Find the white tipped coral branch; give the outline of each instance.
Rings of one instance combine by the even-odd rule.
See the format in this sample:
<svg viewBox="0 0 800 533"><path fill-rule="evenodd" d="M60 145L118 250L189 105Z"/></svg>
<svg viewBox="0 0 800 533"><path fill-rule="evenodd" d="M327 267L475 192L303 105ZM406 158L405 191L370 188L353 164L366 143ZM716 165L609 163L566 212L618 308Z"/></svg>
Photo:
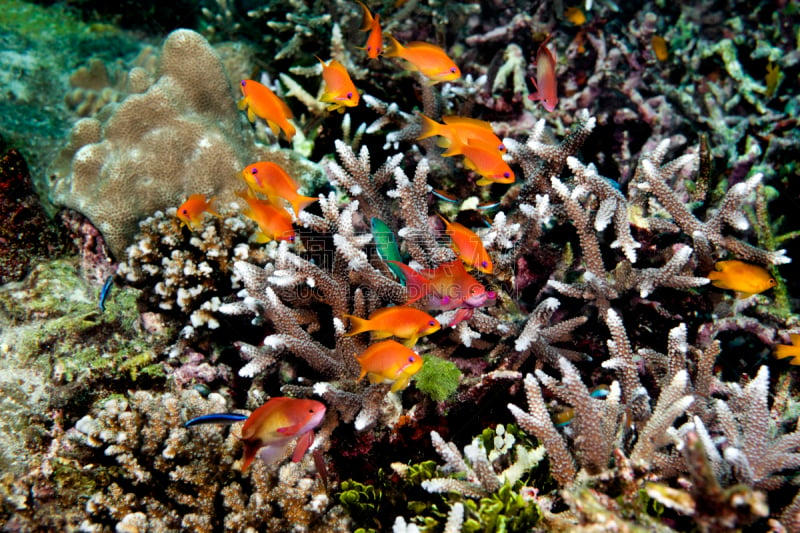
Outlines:
<svg viewBox="0 0 800 533"><path fill-rule="evenodd" d="M607 341L612 358L602 363L602 367L614 369L620 377L624 403L631 408L634 420L645 420L649 415L650 410L649 403L649 395L639 379L634 355L621 318L615 310L609 309L605 316L605 320L611 334L612 338Z"/></svg>
<svg viewBox="0 0 800 533"><path fill-rule="evenodd" d="M690 395L686 394L689 382L686 370L682 370L675 375L668 387L661 391L655 409L640 434L631 454L631 460L634 464L649 465L668 464L672 462L672 456L677 456L676 450L664 451L664 447L671 444L678 445L680 441L676 437L674 431L669 431L676 419L683 415L695 399Z"/></svg>
<svg viewBox="0 0 800 533"><path fill-rule="evenodd" d="M586 322L587 317L575 317L552 325L548 325L554 313L561 304L556 298L547 298L540 303L530 315L523 329L515 341L515 350L522 355L514 360L514 367L519 368L530 354L535 354L537 358L543 358L555 366L562 356L573 360L585 358L584 354L552 346L551 343L565 340L571 336L573 330Z"/></svg>
<svg viewBox="0 0 800 533"><path fill-rule="evenodd" d="M539 384L534 375L528 374L525 379L524 383L528 404L528 412L524 411L513 404L508 404L509 410L523 429L537 438L544 444L550 459L550 468L553 478L563 487L571 484L575 478L577 471L571 455L564 439L552 423L550 415L544 402Z"/></svg>
<svg viewBox="0 0 800 533"><path fill-rule="evenodd" d="M563 358L559 358L559 368L562 374L562 381L558 384L555 379L537 369L536 375L540 382L558 398L574 407L575 415L571 423L573 431L577 462L591 474L598 473L606 468L610 459L615 440L620 413L618 409L619 387L615 385L615 393L609 396L613 400L609 403L605 400L593 398L585 384L581 380L577 368ZM611 412L606 407L612 407Z"/></svg>
<svg viewBox="0 0 800 533"><path fill-rule="evenodd" d="M370 167L370 155L367 146L362 146L357 157L351 147L341 140L335 140L336 151L342 164L331 161L326 162L325 169L331 183L345 191L351 196L360 200L361 205L367 219L375 217L388 221L390 212L384 196L380 188L387 183L393 172L402 159L402 154L397 154L387 159L385 163L373 174Z"/></svg>
<svg viewBox="0 0 800 533"><path fill-rule="evenodd" d="M732 254L742 259L763 264L782 264L790 262L783 249L775 252L762 250L729 235L721 234L725 223L741 230L746 221L741 215L741 205L755 190L762 178L762 174L756 174L744 182L735 185L729 189L718 210L712 213L706 222L701 221L691 213L685 204L668 184L674 174L686 166L695 163L696 157L693 153L682 156L666 164L661 164L670 142L665 140L647 157L640 164L641 172L637 171L637 177L644 182L639 186L652 193L669 213L680 228L688 235L702 234L710 243L727 250Z"/></svg>
<svg viewBox="0 0 800 533"><path fill-rule="evenodd" d="M718 416L728 421L722 428L730 445L723 453L726 460L733 465L735 474L740 481L751 485L758 489L772 490L781 486L785 480L778 473L784 470L792 470L800 467L800 427L791 433L774 437L774 424L768 408L769 386L769 371L766 366L762 366L755 377L726 404L720 400L717 404ZM733 412L726 412L730 404L733 408Z"/></svg>

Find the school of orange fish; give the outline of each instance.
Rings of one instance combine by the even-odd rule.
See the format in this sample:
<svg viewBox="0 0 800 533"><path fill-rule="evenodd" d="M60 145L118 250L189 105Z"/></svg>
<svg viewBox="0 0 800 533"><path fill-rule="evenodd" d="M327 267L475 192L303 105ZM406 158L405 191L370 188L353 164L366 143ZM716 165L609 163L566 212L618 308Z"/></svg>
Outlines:
<svg viewBox="0 0 800 533"><path fill-rule="evenodd" d="M467 271L466 265L485 274L492 274L493 264L479 237L470 229L440 215L458 258L435 268L418 271L399 261L385 260L388 268L403 275L409 298L405 305L386 307L375 311L367 318L345 315L351 326L348 336L372 332L372 339L382 339L355 356L361 367L359 381L366 376L372 384L390 383L392 392L402 391L423 365L423 360L412 348L420 337L432 334L441 329L441 323L425 311L457 311L448 326L452 327L471 318L475 309L492 302L496 297ZM241 439L245 446L242 469L246 468L258 453L267 464L278 460L293 440L298 440L291 460L298 462L313 442L314 430L324 418L325 406L318 401L277 397L269 400L249 416L223 413L208 415L189 421L187 427L204 423L229 424L244 420ZM247 205L241 213L256 222L258 230L254 236L256 242L295 241L293 222L302 210L319 199L299 194L299 185L283 168L273 162L256 162L243 169L241 175L247 186L239 195ZM503 158L506 148L488 122L470 117L444 116L441 123L420 113L421 131L418 140L435 137L444 157L462 156L464 166L479 175L478 185L512 184L516 175ZM371 60L380 56L401 59L408 70L418 71L432 84L459 79L460 69L440 46L423 42L401 43L381 29L379 15L373 15L366 5L358 1L363 13L362 31L369 33L363 49ZM296 132L290 108L269 88L254 80L242 80L239 109L246 111L249 120L264 119L276 137L282 132L289 142ZM733 260L719 262L708 276L714 286L736 292L742 299L775 286L775 281L764 267ZM320 100L329 104L326 110L341 112L359 104L360 96L344 65L334 59L326 62L319 58L325 88ZM553 111L558 104L555 55L549 47L550 34L540 45L536 55L536 78L531 78L535 91L528 98L541 102L544 110ZM178 208L176 215L190 231L200 231L206 213L219 217L214 210L214 199L194 193ZM792 345L778 345L774 352L778 358L792 358L791 363L800 366L800 335L792 335ZM586 19L581 11L565 13L572 24L581 25ZM668 54L662 38L652 43L659 60ZM291 206L292 213L286 209L284 202ZM403 339L402 344L388 337Z"/></svg>

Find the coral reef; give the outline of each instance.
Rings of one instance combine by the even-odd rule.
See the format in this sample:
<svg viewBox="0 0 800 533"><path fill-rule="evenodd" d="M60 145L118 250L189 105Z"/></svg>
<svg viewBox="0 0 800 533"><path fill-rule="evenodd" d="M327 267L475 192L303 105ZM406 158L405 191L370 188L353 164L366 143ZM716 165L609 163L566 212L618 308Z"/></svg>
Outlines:
<svg viewBox="0 0 800 533"><path fill-rule="evenodd" d="M178 205L190 194L216 195L221 201L233 201L235 189L242 188L237 173L253 160L270 160L295 168L298 180L310 167L294 164L290 154L254 144L250 130L245 128L235 105L234 95L218 55L200 35L188 30L177 30L166 39L159 60L158 77L142 94L131 94L116 107L105 122L98 117L80 120L72 130L70 142L54 165L51 198L54 203L75 209L89 218L103 234L113 254L120 258L125 247L131 243L139 221L159 210ZM129 80L147 80L147 73L140 68L129 73Z"/></svg>
<svg viewBox="0 0 800 533"><path fill-rule="evenodd" d="M0 515L14 530L375 531L649 531L796 530L800 500L794 480L800 461L798 382L791 358L777 359L772 352L799 332L796 278L787 265L798 253L792 203L797 197L797 9L782 3L770 8L733 0L700 9L693 5L539 2L445 3L435 0L368 6L397 40L433 43L464 72L460 79L434 83L390 57L367 58L359 25L363 9L354 2L292 2L257 6L220 0L203 5L203 33L247 50L224 61L197 32L174 30L163 44L154 72L104 56L74 76L73 108L90 116L77 122L70 143L53 166L52 197L91 219L64 214L81 256L35 264L29 277L0 291L3 360L0 381L4 409L14 415L0 425L3 467L17 476L2 477ZM241 469L240 418L278 395L324 402L326 414L305 457ZM234 204L242 168L263 159L276 160L320 199L290 218L294 240L261 244L253 237L254 225ZM354 323L379 309L404 304L426 311L443 326L401 353L364 361L383 333L352 334ZM280 150L260 120L252 130L237 109L228 71L265 83L291 107L297 131L291 150ZM323 83L316 57L340 61L364 102L331 115L318 100ZM502 146L457 138L421 139L421 113L440 123L452 116L486 120ZM731 260L748 262L750 270L770 280L761 293L745 295L709 282L710 271ZM216 195L219 214L183 227L172 210L191 193ZM476 264L440 220L459 223L494 267L466 271L461 263ZM555 107L531 101L527 80L536 70L559 92ZM541 73L529 61L544 43L556 54L555 72ZM184 427L185 420L212 413L232 423ZM114 281L102 312L96 295L106 278ZM101 233L121 265L110 262Z"/></svg>

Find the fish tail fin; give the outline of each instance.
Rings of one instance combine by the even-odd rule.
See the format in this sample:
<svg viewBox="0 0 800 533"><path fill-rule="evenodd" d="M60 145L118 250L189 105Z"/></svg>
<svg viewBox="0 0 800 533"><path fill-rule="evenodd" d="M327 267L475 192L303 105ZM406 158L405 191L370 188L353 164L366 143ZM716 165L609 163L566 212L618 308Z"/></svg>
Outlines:
<svg viewBox="0 0 800 533"><path fill-rule="evenodd" d="M366 319L347 314L342 316L349 319L351 326L350 331L344 335L347 336L353 336L364 332L369 331L369 323L368 319Z"/></svg>
<svg viewBox="0 0 800 533"><path fill-rule="evenodd" d="M320 199L318 197L302 196L299 195L290 202L293 208L296 217L299 216L299 212L308 206Z"/></svg>
<svg viewBox="0 0 800 533"><path fill-rule="evenodd" d="M362 2L357 0L357 3L361 6L363 13L363 18L362 25L359 31L370 31L373 23L374 18L368 7Z"/></svg>
<svg viewBox="0 0 800 533"><path fill-rule="evenodd" d="M421 113L420 112L421 124L422 129L421 133L417 138L417 140L420 140L434 136L441 135L440 130L440 124L434 120Z"/></svg>
<svg viewBox="0 0 800 533"><path fill-rule="evenodd" d="M415 302L426 295L428 286L428 279L418 272L403 263L396 261L387 261L387 263L395 265L404 275L406 279L406 286L409 299L404 303L409 304Z"/></svg>
<svg viewBox="0 0 800 533"><path fill-rule="evenodd" d="M403 52L404 48L394 37L387 33L383 35L387 39L388 43L384 50L384 55L387 57L402 57Z"/></svg>
<svg viewBox="0 0 800 533"><path fill-rule="evenodd" d="M796 346L780 344L775 347L774 352L775 357L779 359L792 358L789 363L793 365L800 365L800 353L799 355Z"/></svg>

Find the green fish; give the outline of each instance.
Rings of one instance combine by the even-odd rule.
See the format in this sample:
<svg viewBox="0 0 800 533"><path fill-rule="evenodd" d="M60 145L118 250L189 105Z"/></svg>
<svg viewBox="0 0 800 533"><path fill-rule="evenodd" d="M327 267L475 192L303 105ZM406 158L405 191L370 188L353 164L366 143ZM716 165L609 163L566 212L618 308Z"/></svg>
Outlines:
<svg viewBox="0 0 800 533"><path fill-rule="evenodd" d="M402 285L405 285L405 276L400 267L390 261L402 262L402 258L400 254L399 249L395 235L386 223L374 216L371 220L371 228L373 237L378 255L386 264Z"/></svg>

